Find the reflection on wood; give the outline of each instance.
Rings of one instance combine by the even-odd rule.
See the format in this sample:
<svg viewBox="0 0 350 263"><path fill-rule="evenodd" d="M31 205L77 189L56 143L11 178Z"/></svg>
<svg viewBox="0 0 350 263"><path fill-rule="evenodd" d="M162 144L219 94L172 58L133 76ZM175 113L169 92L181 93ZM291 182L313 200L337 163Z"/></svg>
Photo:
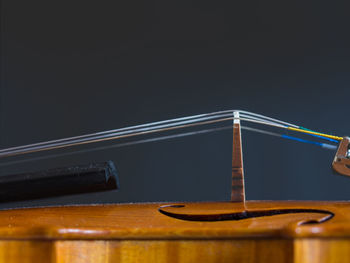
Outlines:
<svg viewBox="0 0 350 263"><path fill-rule="evenodd" d="M326 214L309 212L274 215L228 221L204 222L184 221L161 214L157 209L165 203L81 206L21 209L0 211L0 262L124 262L128 263L135 262L242 262L296 262L300 263L327 262L350 262L350 251L350 202L285 202L246 202L245 208L249 211L269 211L275 209L316 209L328 212L336 216L324 222ZM188 214L199 214L203 212L213 214L243 211L241 204L232 202L214 202L210 203L185 203L184 211Z"/></svg>

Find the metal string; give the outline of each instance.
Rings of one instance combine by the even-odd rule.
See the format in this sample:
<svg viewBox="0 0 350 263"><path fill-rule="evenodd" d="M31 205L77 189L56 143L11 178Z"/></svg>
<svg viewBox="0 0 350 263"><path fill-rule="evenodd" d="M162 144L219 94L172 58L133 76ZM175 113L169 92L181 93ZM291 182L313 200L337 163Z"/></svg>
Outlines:
<svg viewBox="0 0 350 263"><path fill-rule="evenodd" d="M315 132L293 124L259 114L253 113L247 111L233 110L229 110L184 117L154 122L133 126L117 129L89 134L53 140L20 146L8 148L0 150L0 158L10 156L55 149L91 143L118 139L140 135L166 131L183 128L209 124L226 121L234 119L233 114L235 112L240 112L239 120L243 121L281 128L312 135L316 135L321 138L329 138L333 140L341 140L341 137Z"/></svg>

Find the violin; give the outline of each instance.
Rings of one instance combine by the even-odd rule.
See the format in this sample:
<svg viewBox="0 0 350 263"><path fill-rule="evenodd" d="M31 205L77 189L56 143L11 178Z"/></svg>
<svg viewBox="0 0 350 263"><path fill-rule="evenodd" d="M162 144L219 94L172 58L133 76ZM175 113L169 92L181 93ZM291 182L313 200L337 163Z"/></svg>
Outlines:
<svg viewBox="0 0 350 263"><path fill-rule="evenodd" d="M233 131L231 200L226 202L137 203L119 204L81 205L12 209L0 211L0 255L3 262L157 262L296 262L300 263L325 262L350 262L350 202L343 201L246 201L245 194L241 129L248 129L288 139L312 143L324 148L336 151L332 165L334 172L344 176L350 176L349 138L320 133L263 115L243 111L233 110L198 115L133 126L114 130L9 148L0 150L0 159L60 148L109 140L117 140L130 137L215 123L223 121L231 121L230 127ZM36 196L29 193L10 196L4 191L3 198L39 198L47 196L108 190L119 187L117 176L112 163L49 170L44 173L25 173L12 177L8 176L0 182L11 188L13 192L28 184L35 186L39 180L47 185L46 191L36 186ZM283 134L274 133L240 125L243 121L312 136L312 140L307 140ZM53 190L59 185L61 190Z"/></svg>

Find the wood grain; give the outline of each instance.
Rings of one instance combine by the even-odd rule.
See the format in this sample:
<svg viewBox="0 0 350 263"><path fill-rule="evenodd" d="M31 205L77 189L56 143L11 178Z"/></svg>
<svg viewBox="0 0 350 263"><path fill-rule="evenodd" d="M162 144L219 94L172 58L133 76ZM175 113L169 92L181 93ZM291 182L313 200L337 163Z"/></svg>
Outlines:
<svg viewBox="0 0 350 263"><path fill-rule="evenodd" d="M294 246L295 253L294 257L296 262L303 263L346 263L350 262L350 239L320 239L315 238L311 239L304 239L296 240Z"/></svg>
<svg viewBox="0 0 350 263"><path fill-rule="evenodd" d="M321 220L328 215L316 213L297 213L258 217L241 220L236 220L209 222L193 222L176 219L162 214L158 211L159 207L172 204L168 203L121 204L105 205L69 206L37 208L17 209L0 211L0 240L5 239L93 239L97 240L122 239L205 239L250 238L254 237L267 238L332 237L350 237L350 202L337 202L267 201L247 201L244 208L240 203L226 202L211 202L183 203L185 206L183 211L188 214L196 214L200 213L213 214L235 212L244 210L251 211L264 211L284 209L319 209L335 214L334 218L323 223L317 224L311 224Z"/></svg>
<svg viewBox="0 0 350 263"><path fill-rule="evenodd" d="M266 216L241 220L206 222L194 222L175 219L162 214L157 209L166 203L101 205L89 206L70 206L8 210L0 212L0 262L70 262L74 263L79 262L149 262L153 263L174 262L294 262L302 263L307 262L350 262L350 202L253 202L249 201L243 209L239 203L225 202L195 203L184 203L184 212L190 214L207 213L211 214L245 210L249 211L294 208L308 208L326 210L334 214L334 218L319 224L326 215L318 213L302 213Z"/></svg>
<svg viewBox="0 0 350 263"><path fill-rule="evenodd" d="M132 263L143 262L162 263L167 262L171 263L214 262L269 262L273 263L288 262L293 262L293 242L289 240L229 240L207 241L168 241L144 240L142 241L57 241L53 242L45 241L14 241L0 242L0 262L17 263L29 262L48 263L52 262L59 263L106 263L113 262Z"/></svg>
<svg viewBox="0 0 350 263"><path fill-rule="evenodd" d="M350 241L346 239L298 239L294 240L286 239L257 239L253 240L245 239L234 239L232 240L208 240L166 241L152 240L102 241L20 241L0 241L0 262L13 263L24 263L28 262L47 263L108 263L113 262L130 263L143 262L162 263L222 262L270 263L290 262L301 263L348 263L350 258Z"/></svg>

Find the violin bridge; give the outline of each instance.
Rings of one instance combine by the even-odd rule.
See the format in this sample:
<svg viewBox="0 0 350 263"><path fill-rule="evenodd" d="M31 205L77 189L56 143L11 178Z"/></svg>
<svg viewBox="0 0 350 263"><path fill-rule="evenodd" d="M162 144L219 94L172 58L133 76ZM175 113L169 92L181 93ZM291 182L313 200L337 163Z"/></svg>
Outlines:
<svg viewBox="0 0 350 263"><path fill-rule="evenodd" d="M344 137L340 143L334 159L332 165L333 170L337 173L341 175L348 176L350 176L350 149L349 151L350 138L348 137Z"/></svg>
<svg viewBox="0 0 350 263"><path fill-rule="evenodd" d="M240 202L245 203L245 191L244 180L243 157L242 151L241 134L241 129L239 112L234 112L233 129L233 142L232 165L232 177L231 200L233 202Z"/></svg>

